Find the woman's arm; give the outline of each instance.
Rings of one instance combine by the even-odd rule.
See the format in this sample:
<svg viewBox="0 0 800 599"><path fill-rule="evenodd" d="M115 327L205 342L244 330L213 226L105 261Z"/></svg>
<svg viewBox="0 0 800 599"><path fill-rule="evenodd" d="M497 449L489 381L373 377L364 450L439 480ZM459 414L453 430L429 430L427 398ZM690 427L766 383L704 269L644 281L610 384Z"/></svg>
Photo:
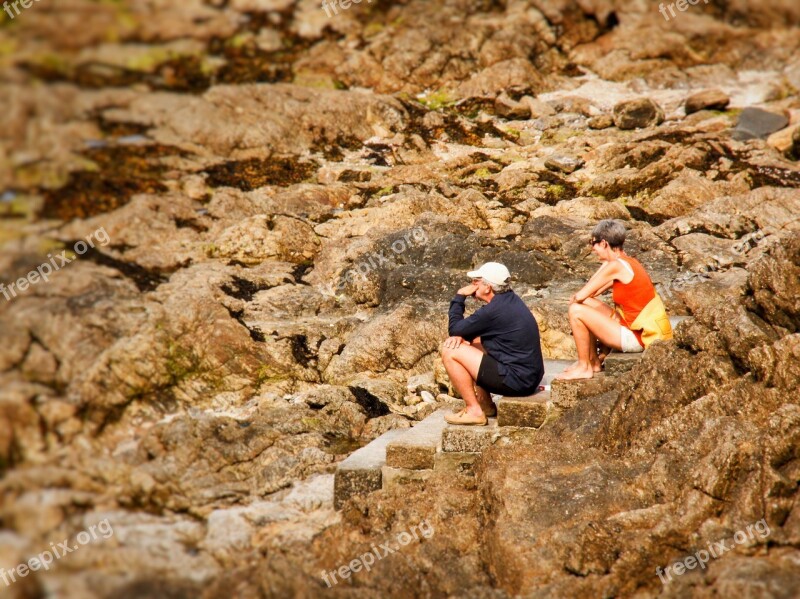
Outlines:
<svg viewBox="0 0 800 599"><path fill-rule="evenodd" d="M618 277L620 270L620 264L616 261L608 262L601 266L598 270L589 280L580 291L573 296L575 302L580 303L591 297L598 295L605 291L613 285L614 280Z"/></svg>

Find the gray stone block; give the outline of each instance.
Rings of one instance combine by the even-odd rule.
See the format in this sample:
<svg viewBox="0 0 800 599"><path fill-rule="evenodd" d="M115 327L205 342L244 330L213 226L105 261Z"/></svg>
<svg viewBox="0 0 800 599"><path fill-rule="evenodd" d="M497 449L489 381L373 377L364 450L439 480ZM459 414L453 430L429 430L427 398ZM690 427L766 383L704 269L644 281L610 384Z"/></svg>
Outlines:
<svg viewBox="0 0 800 599"><path fill-rule="evenodd" d="M388 444L386 452L386 465L395 468L402 468L415 470L424 469L434 469L434 456L441 447L442 432L447 424L443 417L451 410L438 410L411 428L404 431L402 435Z"/></svg>
<svg viewBox="0 0 800 599"><path fill-rule="evenodd" d="M400 468L395 468L385 465L382 469L382 489L389 489L415 482L426 481L433 474L433 470L420 470Z"/></svg>
<svg viewBox="0 0 800 599"><path fill-rule="evenodd" d="M406 429L394 429L385 433L364 447L360 448L339 464L334 479L334 509L340 509L347 500L354 496L363 496L382 487L382 474L381 470L386 461L386 448L389 443L404 433Z"/></svg>
<svg viewBox="0 0 800 599"><path fill-rule="evenodd" d="M550 398L550 392L543 391L529 397L504 397L497 402L498 408L498 426L510 426L539 428L545 421L548 409L547 405Z"/></svg>
<svg viewBox="0 0 800 599"><path fill-rule="evenodd" d="M474 475L474 467L481 457L481 453L475 452L441 452L436 454L435 461L434 471L438 472L442 471L468 475L470 476Z"/></svg>
<svg viewBox="0 0 800 599"><path fill-rule="evenodd" d="M551 386L551 403L554 409L560 412L573 407L580 399L604 392L610 382L608 373L599 372L595 374L591 379L573 380L554 380Z"/></svg>
<svg viewBox="0 0 800 599"><path fill-rule="evenodd" d="M613 352L606 357L604 364L604 369L607 376L617 376L625 373L631 370L635 364L641 360L643 353L623 353Z"/></svg>
<svg viewBox="0 0 800 599"><path fill-rule="evenodd" d="M488 426L447 425L442 432L442 452L468 452L473 453L482 451L492 443L500 434L496 418L490 418Z"/></svg>

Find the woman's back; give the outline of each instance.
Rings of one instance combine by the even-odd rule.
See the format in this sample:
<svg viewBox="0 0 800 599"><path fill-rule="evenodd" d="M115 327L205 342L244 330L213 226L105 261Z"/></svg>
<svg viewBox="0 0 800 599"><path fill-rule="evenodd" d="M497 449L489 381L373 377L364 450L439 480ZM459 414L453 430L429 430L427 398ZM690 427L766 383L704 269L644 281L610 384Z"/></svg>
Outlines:
<svg viewBox="0 0 800 599"><path fill-rule="evenodd" d="M656 291L648 274L639 261L626 255L617 259L628 272L633 272L633 278L628 284L617 280L613 281L612 292L613 300L620 310L625 324L629 328L639 314L656 295Z"/></svg>

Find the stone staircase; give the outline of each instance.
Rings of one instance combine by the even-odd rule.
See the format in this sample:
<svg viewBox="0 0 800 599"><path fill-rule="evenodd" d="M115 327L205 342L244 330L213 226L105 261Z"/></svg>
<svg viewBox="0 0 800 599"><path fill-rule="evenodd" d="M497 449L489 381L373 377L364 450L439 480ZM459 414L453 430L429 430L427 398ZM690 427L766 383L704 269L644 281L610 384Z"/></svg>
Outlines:
<svg viewBox="0 0 800 599"><path fill-rule="evenodd" d="M498 413L486 426L450 425L443 417L459 405L455 404L437 411L410 428L389 431L351 455L339 464L335 477L334 506L339 510L350 497L415 481L426 480L435 472L441 470L469 474L485 449L499 439L520 428L537 429L547 421L555 419L572 407L582 398L603 392L615 378L626 375L644 354L624 354L614 352L606 358L604 371L587 381L556 381L552 380L572 361L556 360L545 360L544 390L528 397L500 398L496 401ZM672 318L674 327L683 317Z"/></svg>

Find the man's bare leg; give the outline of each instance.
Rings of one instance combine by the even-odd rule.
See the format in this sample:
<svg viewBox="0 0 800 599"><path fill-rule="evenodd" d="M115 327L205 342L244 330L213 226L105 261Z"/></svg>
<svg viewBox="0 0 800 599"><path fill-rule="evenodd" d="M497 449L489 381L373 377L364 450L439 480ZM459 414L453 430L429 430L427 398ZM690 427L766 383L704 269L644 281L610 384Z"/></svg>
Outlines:
<svg viewBox="0 0 800 599"><path fill-rule="evenodd" d="M496 406L492 400L490 393L478 385L476 380L475 387L475 390L478 401L485 414L496 414ZM485 354L486 350L481 343L479 336L471 342L472 347L477 348ZM477 380L477 372L476 374L476 378Z"/></svg>
<svg viewBox="0 0 800 599"><path fill-rule="evenodd" d="M487 416L491 415L492 417L496 415L497 408L493 401L489 392L480 386L476 384L475 389L479 404L484 412Z"/></svg>
<svg viewBox="0 0 800 599"><path fill-rule="evenodd" d="M463 399L466 405L466 412L473 417L484 417L484 412L476 394L474 386L481 360L484 355L482 351L470 345L462 344L456 349L442 348L442 357L444 365L453 386Z"/></svg>

